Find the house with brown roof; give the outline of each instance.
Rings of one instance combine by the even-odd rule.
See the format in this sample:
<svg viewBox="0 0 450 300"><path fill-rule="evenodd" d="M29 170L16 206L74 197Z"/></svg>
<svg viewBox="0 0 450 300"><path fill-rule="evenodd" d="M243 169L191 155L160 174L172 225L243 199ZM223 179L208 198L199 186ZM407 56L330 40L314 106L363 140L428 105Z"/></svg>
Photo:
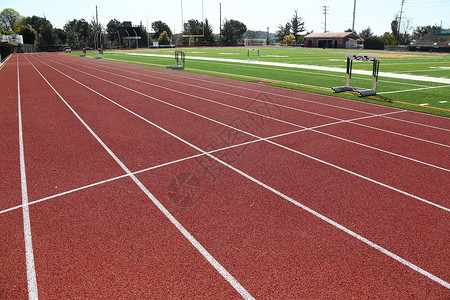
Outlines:
<svg viewBox="0 0 450 300"><path fill-rule="evenodd" d="M328 48L342 48L353 49L362 48L364 40L357 35L353 32L339 32L337 33L328 32L324 33L312 33L305 36L304 45L305 47Z"/></svg>

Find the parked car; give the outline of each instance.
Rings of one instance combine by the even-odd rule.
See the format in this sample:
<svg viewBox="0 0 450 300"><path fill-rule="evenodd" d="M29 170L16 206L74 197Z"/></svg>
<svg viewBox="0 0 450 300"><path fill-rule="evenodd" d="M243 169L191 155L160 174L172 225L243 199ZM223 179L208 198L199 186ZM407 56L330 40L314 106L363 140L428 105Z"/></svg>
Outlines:
<svg viewBox="0 0 450 300"><path fill-rule="evenodd" d="M66 47L65 50L66 53L71 53L71 47Z"/></svg>

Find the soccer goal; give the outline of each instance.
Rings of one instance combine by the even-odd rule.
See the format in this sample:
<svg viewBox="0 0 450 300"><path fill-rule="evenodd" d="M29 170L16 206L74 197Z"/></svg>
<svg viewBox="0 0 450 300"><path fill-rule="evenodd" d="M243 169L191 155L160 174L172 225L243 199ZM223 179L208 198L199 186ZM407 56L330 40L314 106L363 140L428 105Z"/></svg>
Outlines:
<svg viewBox="0 0 450 300"><path fill-rule="evenodd" d="M246 38L245 40L244 38L244 43L245 47L258 47L267 46L267 40L265 39L258 39Z"/></svg>
<svg viewBox="0 0 450 300"><path fill-rule="evenodd" d="M339 87L332 87L333 91L337 93L342 92L358 93L361 96L371 96L376 94L377 85L380 60L376 56L347 54L346 56L347 60L346 77L346 85ZM353 61L369 61L373 62L372 81L372 89L353 87L351 86L352 70Z"/></svg>

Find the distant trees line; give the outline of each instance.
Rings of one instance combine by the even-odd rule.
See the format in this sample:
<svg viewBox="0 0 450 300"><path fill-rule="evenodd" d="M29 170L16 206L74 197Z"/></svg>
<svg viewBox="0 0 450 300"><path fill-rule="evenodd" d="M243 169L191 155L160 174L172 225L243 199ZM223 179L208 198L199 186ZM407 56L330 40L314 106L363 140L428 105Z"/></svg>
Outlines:
<svg viewBox="0 0 450 300"><path fill-rule="evenodd" d="M156 21L151 24L151 33L142 24L138 25L141 39L129 41L122 40L118 33L118 28L122 27L122 22L116 19L110 20L105 27L94 20L74 19L66 22L62 29L53 27L50 21L43 17L36 16L24 17L9 7L0 12L0 35L14 33L22 35L25 44L35 44L40 51L54 45L69 45L74 49L93 48L99 45L114 47L144 47L156 41L161 45L175 44L181 46L209 46L220 45L233 46L241 44L244 37L251 38L266 38L269 45L271 40L288 45L301 45L305 35L309 33L306 29L303 19L296 10L290 20L284 25L279 25L275 35L266 32L248 30L245 24L237 20L224 20L220 34L214 34L213 29L208 20L202 21L191 19L184 24L182 33L174 34L168 25L162 21ZM441 28L437 26L419 26L413 30L409 24L403 25L403 31L400 30L400 25L396 17L391 24L391 31L379 36L374 35L370 27L360 31L359 36L365 40L365 47L371 49L383 49L385 45L407 44L412 40L418 40Z"/></svg>

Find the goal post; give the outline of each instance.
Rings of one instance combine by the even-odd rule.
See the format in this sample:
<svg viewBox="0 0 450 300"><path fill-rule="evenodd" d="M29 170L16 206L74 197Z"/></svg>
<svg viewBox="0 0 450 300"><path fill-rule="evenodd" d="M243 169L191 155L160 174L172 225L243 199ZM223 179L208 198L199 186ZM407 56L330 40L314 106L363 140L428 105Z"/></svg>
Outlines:
<svg viewBox="0 0 450 300"><path fill-rule="evenodd" d="M346 57L347 61L346 74L346 85L339 87L332 87L333 91L337 93L342 92L347 92L356 93L362 96L368 96L375 95L376 93L377 86L380 61L377 56L367 55L347 54ZM351 86L352 72L353 61L369 61L373 63L372 70L372 89L353 87Z"/></svg>

